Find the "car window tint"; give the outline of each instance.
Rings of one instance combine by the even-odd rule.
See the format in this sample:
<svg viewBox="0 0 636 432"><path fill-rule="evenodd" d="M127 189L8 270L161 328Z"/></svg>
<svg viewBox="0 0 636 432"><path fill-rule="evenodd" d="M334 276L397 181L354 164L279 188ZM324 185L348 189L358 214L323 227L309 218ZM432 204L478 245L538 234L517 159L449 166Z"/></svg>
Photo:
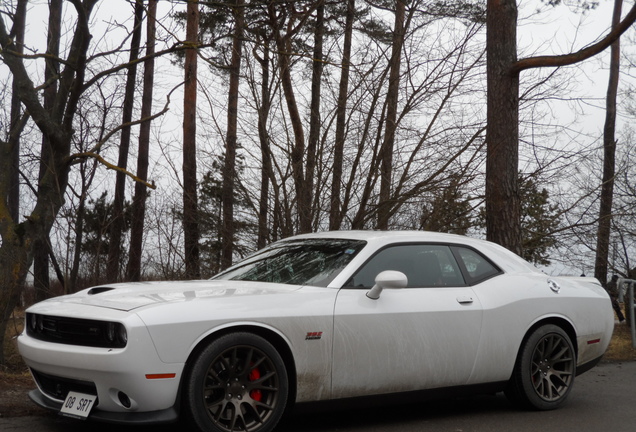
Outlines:
<svg viewBox="0 0 636 432"><path fill-rule="evenodd" d="M325 287L331 282L364 246L367 242L356 240L326 239L301 239L299 240L278 242L250 257L213 278L214 279L238 280L253 281Z"/></svg>
<svg viewBox="0 0 636 432"><path fill-rule="evenodd" d="M345 286L360 288L371 288L375 283L376 276L384 270L394 270L402 272L407 276L408 282L407 287L411 288L424 287L463 286L465 285L460 269L448 246L438 245L427 245L401 245L389 247L380 251L363 265L348 282Z"/></svg>
<svg viewBox="0 0 636 432"><path fill-rule="evenodd" d="M487 259L475 250L461 247L456 247L455 250L459 258L462 262L465 268L469 278L469 282L472 284L478 283L502 272Z"/></svg>

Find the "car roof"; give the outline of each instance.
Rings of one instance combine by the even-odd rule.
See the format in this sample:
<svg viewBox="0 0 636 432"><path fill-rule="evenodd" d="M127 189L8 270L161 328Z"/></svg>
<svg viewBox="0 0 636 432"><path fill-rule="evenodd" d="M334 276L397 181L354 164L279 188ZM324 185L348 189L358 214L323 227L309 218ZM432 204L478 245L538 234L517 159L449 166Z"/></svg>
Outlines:
<svg viewBox="0 0 636 432"><path fill-rule="evenodd" d="M386 231L368 230L343 230L341 231L328 231L297 235L285 240L296 239L322 239L326 238L335 239L345 239L364 240L368 242L387 243L387 244L403 242L431 242L454 243L460 243L476 247L493 244L482 240L460 235L427 231L405 230Z"/></svg>
<svg viewBox="0 0 636 432"><path fill-rule="evenodd" d="M374 243L376 247L398 243L421 242L435 242L451 244L460 244L477 249L491 259L506 272L525 272L529 271L540 272L535 266L509 250L497 244L484 240L461 235L426 231L404 230L406 231L344 230L342 231L325 231L298 235L284 240L301 239L344 239L363 240L369 243Z"/></svg>

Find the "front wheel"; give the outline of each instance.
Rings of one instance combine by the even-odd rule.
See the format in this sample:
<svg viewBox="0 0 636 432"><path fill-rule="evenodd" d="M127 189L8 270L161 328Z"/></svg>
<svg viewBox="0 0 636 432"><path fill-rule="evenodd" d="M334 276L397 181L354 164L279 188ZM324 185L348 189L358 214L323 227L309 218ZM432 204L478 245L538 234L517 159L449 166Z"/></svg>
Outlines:
<svg viewBox="0 0 636 432"><path fill-rule="evenodd" d="M512 376L505 392L506 396L514 403L523 407L544 410L556 409L565 401L573 386L576 369L576 357L572 342L566 332L558 326L549 324L539 327L527 338L519 353Z"/></svg>
<svg viewBox="0 0 636 432"><path fill-rule="evenodd" d="M280 419L286 407L288 395L288 378L283 359L273 346L262 337L249 333L230 333L213 341L199 353L192 365L186 378L184 390L184 409L192 424L202 431L229 432L271 432Z"/></svg>

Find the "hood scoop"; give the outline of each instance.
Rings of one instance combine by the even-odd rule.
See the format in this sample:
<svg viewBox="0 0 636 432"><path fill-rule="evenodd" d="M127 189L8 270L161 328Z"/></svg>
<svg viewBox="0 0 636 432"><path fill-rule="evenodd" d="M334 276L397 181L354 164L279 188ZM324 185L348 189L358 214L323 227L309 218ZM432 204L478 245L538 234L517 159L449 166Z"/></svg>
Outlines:
<svg viewBox="0 0 636 432"><path fill-rule="evenodd" d="M94 287L96 288L91 288L86 294L90 296L95 295L114 290L116 288L108 287Z"/></svg>

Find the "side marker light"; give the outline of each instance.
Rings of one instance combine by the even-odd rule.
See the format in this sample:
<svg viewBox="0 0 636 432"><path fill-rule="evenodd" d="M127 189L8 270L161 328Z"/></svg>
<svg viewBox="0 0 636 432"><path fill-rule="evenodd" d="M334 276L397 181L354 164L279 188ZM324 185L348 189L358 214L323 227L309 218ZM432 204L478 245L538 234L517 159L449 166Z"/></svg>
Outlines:
<svg viewBox="0 0 636 432"><path fill-rule="evenodd" d="M147 374L145 375L146 379L152 380L155 379L171 379L176 377L176 373L165 373L163 374Z"/></svg>

